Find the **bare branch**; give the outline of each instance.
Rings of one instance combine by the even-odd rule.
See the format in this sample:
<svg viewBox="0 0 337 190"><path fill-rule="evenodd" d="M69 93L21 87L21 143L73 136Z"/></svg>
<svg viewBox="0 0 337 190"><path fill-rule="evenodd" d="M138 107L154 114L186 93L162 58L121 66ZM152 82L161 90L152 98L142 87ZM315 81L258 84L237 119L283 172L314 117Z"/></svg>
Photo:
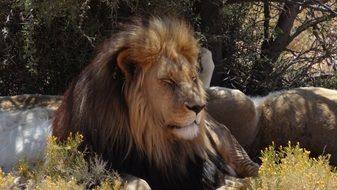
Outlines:
<svg viewBox="0 0 337 190"><path fill-rule="evenodd" d="M327 11L328 12L329 12L334 15L337 16L337 11L332 9L331 7L325 4L327 1L323 2L322 2L318 0L313 0L313 2L314 2L320 6L321 7L315 7L318 8L323 12ZM313 8L314 8L314 6L310 6ZM336 3L337 2L333 3L336 4Z"/></svg>
<svg viewBox="0 0 337 190"><path fill-rule="evenodd" d="M302 25L298 27L294 33L292 34L291 35L288 40L290 42L299 35L306 30L311 27L316 26L316 25L329 20L337 16L337 15L329 14L331 15L324 16L309 20L305 21Z"/></svg>

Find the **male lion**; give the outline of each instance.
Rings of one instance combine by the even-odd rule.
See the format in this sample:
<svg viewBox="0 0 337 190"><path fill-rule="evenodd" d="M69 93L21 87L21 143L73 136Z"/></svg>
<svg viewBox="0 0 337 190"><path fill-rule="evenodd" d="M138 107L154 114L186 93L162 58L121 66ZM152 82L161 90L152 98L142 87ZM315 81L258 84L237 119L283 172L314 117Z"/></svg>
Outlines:
<svg viewBox="0 0 337 190"><path fill-rule="evenodd" d="M258 165L251 161L244 150L237 142L226 127L218 123L206 114L204 110L205 102L205 94L197 72L197 59L199 52L199 46L189 26L183 21L176 19L153 17L147 20L137 20L123 27L122 31L106 41L94 59L71 85L65 94L61 105L55 114L52 129L52 133L61 141L68 137L70 133L80 132L84 137L84 145L94 152L101 155L109 164L110 168L119 172L133 175L145 179L153 189L213 189L224 184L225 175L243 177L257 175Z"/></svg>

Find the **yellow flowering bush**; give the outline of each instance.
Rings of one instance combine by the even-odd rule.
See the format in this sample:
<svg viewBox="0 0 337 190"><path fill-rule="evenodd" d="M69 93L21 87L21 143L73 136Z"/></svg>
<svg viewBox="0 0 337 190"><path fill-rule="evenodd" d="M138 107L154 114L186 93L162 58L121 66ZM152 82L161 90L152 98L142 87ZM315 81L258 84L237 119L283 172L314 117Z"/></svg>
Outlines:
<svg viewBox="0 0 337 190"><path fill-rule="evenodd" d="M56 143L56 139L53 137L48 138L48 145L46 153L47 161L38 164L32 168L24 161L20 162L13 172L6 174L0 171L0 189L22 189L22 187L29 189L39 190L48 189L66 189L73 190L91 188L97 190L116 190L123 189L122 181L116 173L109 172L105 168L107 164L97 157L88 162L84 158L85 154L77 149L83 138L79 135L75 135L62 144ZM329 165L329 155L316 158L309 158L310 152L300 147L299 144L293 147L290 143L285 147L280 146L277 150L274 145L271 146L262 151L261 161L262 161L258 177L250 179L252 189L261 190L337 190L337 174L335 168Z"/></svg>
<svg viewBox="0 0 337 190"><path fill-rule="evenodd" d="M14 184L15 178L13 175L9 174L10 175L5 175L1 170L0 168L0 189L18 189L20 188L15 188L13 184Z"/></svg>
<svg viewBox="0 0 337 190"><path fill-rule="evenodd" d="M262 164L260 168L259 175L257 178L251 180L253 189L264 190L282 190L286 189L297 190L307 189L318 190L333 190L337 189L337 174L335 168L329 165L329 155L325 156L320 156L317 158L310 158L309 156L310 152L300 147L299 144L292 146L290 142L287 147L280 147L277 151L274 145L267 148L262 152L261 160Z"/></svg>

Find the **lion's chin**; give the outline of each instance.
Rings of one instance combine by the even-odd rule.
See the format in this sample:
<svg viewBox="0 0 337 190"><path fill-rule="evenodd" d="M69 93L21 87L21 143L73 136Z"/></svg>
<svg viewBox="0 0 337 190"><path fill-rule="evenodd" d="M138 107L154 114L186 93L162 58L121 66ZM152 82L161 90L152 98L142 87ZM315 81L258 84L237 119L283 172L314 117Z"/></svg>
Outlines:
<svg viewBox="0 0 337 190"><path fill-rule="evenodd" d="M188 125L184 127L173 127L172 130L173 133L176 137L187 140L191 140L198 136L199 132L199 127L197 123L196 122L192 122L194 123Z"/></svg>

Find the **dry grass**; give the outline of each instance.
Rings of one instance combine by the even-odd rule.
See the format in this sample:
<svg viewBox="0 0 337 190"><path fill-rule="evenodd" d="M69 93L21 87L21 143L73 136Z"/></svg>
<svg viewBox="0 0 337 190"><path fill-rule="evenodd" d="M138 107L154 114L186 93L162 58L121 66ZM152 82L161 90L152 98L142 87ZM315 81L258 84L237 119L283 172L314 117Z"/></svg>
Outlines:
<svg viewBox="0 0 337 190"><path fill-rule="evenodd" d="M65 143L61 144L56 143L56 139L53 137L48 138L48 143L46 157L48 158L46 162L41 162L33 167L29 167L27 163L22 160L15 169L9 174L5 174L0 171L0 189L20 189L23 187L29 189L39 190L50 189L75 189L80 189L91 188L99 190L100 189L113 189L118 190L123 188L121 180L117 174L106 170L106 163L101 160L97 157L93 158L89 163L85 159L85 154L78 150L78 148L83 138L79 135L75 135L73 138L69 138Z"/></svg>
<svg viewBox="0 0 337 190"><path fill-rule="evenodd" d="M85 154L77 149L82 139L80 135L76 135L63 144L57 144L55 138L51 137L48 140L47 156L48 158L47 162L42 162L31 169L25 161L20 162L14 171L9 174L5 174L0 171L0 189L22 189L22 187L29 189L41 190L48 189L84 189L89 188L98 189L123 189L122 181L116 173L111 173L105 169L106 164L97 157L93 159L88 163L85 159ZM280 147L276 150L275 146L271 146L262 152L262 163L258 178L250 179L252 188L259 190L302 190L307 189L320 190L333 190L337 189L337 175L336 170L329 165L329 156L322 156L318 158L309 158L309 151L302 149L299 145L293 146L289 145L285 147Z"/></svg>

